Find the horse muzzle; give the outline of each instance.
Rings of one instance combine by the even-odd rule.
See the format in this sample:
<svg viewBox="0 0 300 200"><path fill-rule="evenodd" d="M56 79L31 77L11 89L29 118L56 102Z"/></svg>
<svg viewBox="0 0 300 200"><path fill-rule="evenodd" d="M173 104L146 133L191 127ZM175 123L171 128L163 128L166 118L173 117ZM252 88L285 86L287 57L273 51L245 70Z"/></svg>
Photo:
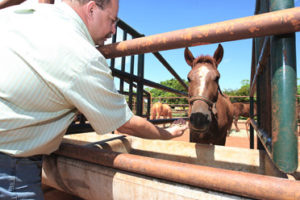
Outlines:
<svg viewBox="0 0 300 200"><path fill-rule="evenodd" d="M190 122L189 124L191 131L204 133L208 131L210 126L211 120L211 115L202 113L201 112L197 112L195 113L191 113L190 118Z"/></svg>

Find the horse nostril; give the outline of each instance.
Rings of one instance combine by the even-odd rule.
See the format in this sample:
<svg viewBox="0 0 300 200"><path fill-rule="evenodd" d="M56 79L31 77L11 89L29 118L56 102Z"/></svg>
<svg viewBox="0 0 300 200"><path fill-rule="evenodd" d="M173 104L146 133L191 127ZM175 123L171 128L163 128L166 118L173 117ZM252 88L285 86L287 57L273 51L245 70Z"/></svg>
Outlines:
<svg viewBox="0 0 300 200"><path fill-rule="evenodd" d="M192 113L190 117L190 123L197 128L202 128L200 127L205 126L210 123L210 119L209 115L198 112L196 113Z"/></svg>

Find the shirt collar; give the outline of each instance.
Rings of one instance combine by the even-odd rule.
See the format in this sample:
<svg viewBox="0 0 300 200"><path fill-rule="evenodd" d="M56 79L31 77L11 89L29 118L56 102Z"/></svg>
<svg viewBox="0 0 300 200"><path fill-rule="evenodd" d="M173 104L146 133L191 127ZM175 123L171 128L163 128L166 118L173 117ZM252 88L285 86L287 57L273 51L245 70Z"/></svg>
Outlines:
<svg viewBox="0 0 300 200"><path fill-rule="evenodd" d="M76 11L67 4L64 2L60 2L56 4L55 5L60 9L61 9L64 15L67 16L73 20L71 21L70 19L70 23L73 23L76 27L79 32L94 46L95 46L95 44L85 24L81 18L76 12Z"/></svg>

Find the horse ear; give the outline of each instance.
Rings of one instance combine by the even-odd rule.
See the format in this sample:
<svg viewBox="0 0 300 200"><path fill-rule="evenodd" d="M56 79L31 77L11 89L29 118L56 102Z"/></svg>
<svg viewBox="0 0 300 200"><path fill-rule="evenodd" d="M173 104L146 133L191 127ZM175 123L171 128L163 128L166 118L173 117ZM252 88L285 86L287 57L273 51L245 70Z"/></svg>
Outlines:
<svg viewBox="0 0 300 200"><path fill-rule="evenodd" d="M190 50L189 51L188 47L186 47L184 53L185 59L188 65L192 67L193 65L194 57Z"/></svg>
<svg viewBox="0 0 300 200"><path fill-rule="evenodd" d="M219 64L222 60L224 52L223 48L221 44L219 44L217 49L216 50L214 54L214 56L213 56L216 61L217 65L219 65Z"/></svg>

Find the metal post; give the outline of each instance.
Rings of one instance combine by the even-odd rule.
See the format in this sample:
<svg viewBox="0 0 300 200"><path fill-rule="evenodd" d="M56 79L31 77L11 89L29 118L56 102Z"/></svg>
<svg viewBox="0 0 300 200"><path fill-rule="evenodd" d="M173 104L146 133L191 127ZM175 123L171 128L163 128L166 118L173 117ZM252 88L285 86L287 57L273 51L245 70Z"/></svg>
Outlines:
<svg viewBox="0 0 300 200"><path fill-rule="evenodd" d="M126 60L126 56L123 56L121 59L121 71L124 72L125 72L125 66ZM124 91L124 79L122 78L120 78L120 93L123 93ZM127 31L123 30L123 41L126 41L127 39Z"/></svg>
<svg viewBox="0 0 300 200"><path fill-rule="evenodd" d="M134 74L134 55L131 56L130 69L130 74L131 76L129 84L129 101L128 103L131 110L133 109L133 81L132 77Z"/></svg>
<svg viewBox="0 0 300 200"><path fill-rule="evenodd" d="M266 107L263 106L267 103L265 103L265 98L264 93L265 95L264 77L262 74L258 74L257 77L256 92L257 90L257 121L258 127L262 128L266 128L264 126L264 121L262 120L265 115L262 113L266 111ZM255 66L258 66L260 56L262 52L261 52L264 40L264 37L258 37L254 39L255 41ZM260 14L268 12L268 2L266 1L262 1L258 0L256 3L256 9L255 14ZM258 137L257 138L257 148L260 149L264 149L264 147L262 143Z"/></svg>
<svg viewBox="0 0 300 200"><path fill-rule="evenodd" d="M290 33L290 34L271 36L271 59L272 81L272 133L273 159L276 166L282 171L286 173L292 173L297 169L298 163L298 144L297 133L296 110L296 93L297 89L296 74L296 58L295 37L295 33ZM270 0L270 11L274 11L294 7L294 0Z"/></svg>
<svg viewBox="0 0 300 200"><path fill-rule="evenodd" d="M117 32L117 28L116 31L116 32L112 37L112 43L116 43ZM113 68L115 67L115 58L111 58L111 60L110 67Z"/></svg>
<svg viewBox="0 0 300 200"><path fill-rule="evenodd" d="M144 75L144 54L140 54L139 56L138 54L138 79L139 79L137 83L137 94L136 115L141 116L142 116L143 112L143 91L144 81L143 83Z"/></svg>

